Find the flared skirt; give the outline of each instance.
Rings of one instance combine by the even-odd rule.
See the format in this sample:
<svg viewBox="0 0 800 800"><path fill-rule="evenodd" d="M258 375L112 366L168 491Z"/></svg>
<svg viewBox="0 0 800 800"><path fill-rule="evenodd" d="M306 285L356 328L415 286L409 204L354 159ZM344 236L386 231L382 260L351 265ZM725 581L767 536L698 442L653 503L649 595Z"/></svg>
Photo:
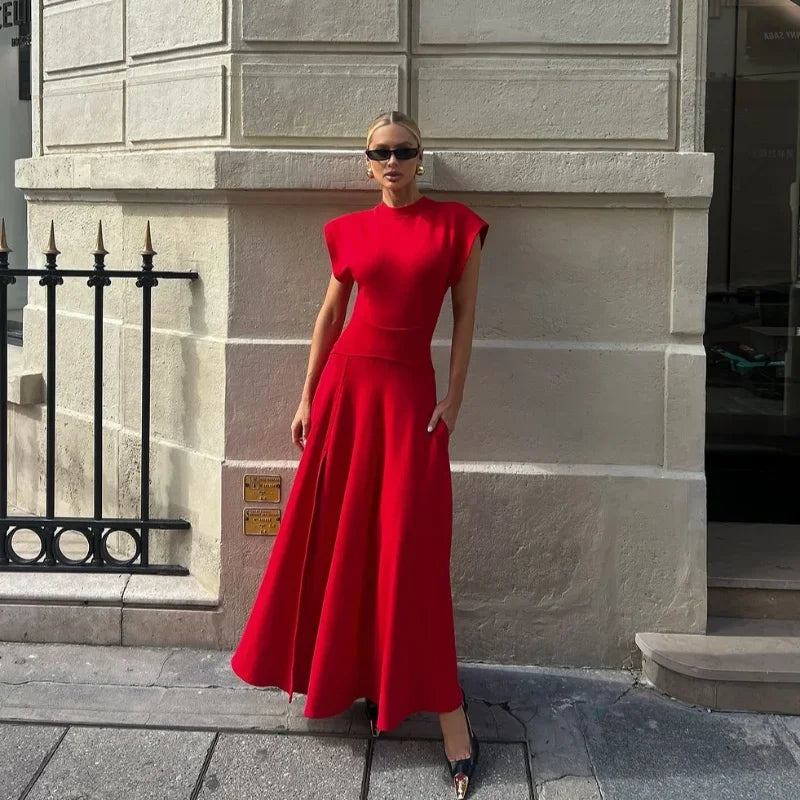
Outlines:
<svg viewBox="0 0 800 800"><path fill-rule="evenodd" d="M326 717L343 712L359 697L369 697L379 704L378 729L391 730L410 714L419 711L444 712L459 707L462 697L458 681L450 575L452 500L448 429L441 419L430 434L426 428L436 403L435 371L378 357L342 354L330 352L312 401L309 430L259 590L231 662L235 674L251 685L276 687L306 695L305 716Z"/></svg>

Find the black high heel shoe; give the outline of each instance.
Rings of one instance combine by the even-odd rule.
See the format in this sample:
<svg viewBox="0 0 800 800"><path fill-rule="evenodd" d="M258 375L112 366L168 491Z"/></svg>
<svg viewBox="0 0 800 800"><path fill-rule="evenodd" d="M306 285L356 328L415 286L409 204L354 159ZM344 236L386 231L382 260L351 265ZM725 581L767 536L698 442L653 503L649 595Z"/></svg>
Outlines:
<svg viewBox="0 0 800 800"><path fill-rule="evenodd" d="M467 711L468 706L463 688L462 689L462 708L466 719L470 740L470 757L462 759L449 760L445 749L445 756L452 779L457 800L464 800L467 795L469 781L477 764L479 753L479 742L474 733Z"/></svg>
<svg viewBox="0 0 800 800"><path fill-rule="evenodd" d="M365 698L365 713L369 722L372 737L377 738L380 734L380 730L376 727L378 715L378 705L368 698Z"/></svg>

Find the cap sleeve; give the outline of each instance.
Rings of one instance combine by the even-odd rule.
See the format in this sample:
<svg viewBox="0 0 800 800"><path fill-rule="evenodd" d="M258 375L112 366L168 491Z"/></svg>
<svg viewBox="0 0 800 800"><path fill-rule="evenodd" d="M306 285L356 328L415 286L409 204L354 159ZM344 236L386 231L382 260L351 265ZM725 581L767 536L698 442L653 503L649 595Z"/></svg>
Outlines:
<svg viewBox="0 0 800 800"><path fill-rule="evenodd" d="M489 226L487 222L468 206L458 203L457 232L455 254L449 286L457 284L461 277L476 237L480 235L480 243L482 249Z"/></svg>
<svg viewBox="0 0 800 800"><path fill-rule="evenodd" d="M346 250L346 239L340 218L335 218L325 223L323 230L324 237L330 257L332 273L337 280L342 282L350 278L350 270L346 265L347 261Z"/></svg>

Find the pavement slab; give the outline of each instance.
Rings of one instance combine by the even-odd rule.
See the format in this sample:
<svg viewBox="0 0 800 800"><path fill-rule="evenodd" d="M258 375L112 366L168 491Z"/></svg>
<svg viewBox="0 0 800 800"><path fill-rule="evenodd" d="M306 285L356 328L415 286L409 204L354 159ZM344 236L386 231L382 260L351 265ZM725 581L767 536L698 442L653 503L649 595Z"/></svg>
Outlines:
<svg viewBox="0 0 800 800"><path fill-rule="evenodd" d="M219 738L202 782L198 800L244 800L251 797L260 800L332 800L360 800L368 744L365 740L326 735L286 734L282 735L222 734Z"/></svg>
<svg viewBox="0 0 800 800"><path fill-rule="evenodd" d="M25 800L167 800L186 800L192 793L214 737L214 733L158 730L70 727Z"/></svg>
<svg viewBox="0 0 800 800"><path fill-rule="evenodd" d="M356 702L348 709L336 715L322 718L312 718L303 716L307 697L300 693L294 695L291 703L286 702L287 693L282 693L283 701L287 709L287 719L288 729L295 732L320 732L346 734L351 732L352 725L358 711L363 720L363 706Z"/></svg>
<svg viewBox="0 0 800 800"><path fill-rule="evenodd" d="M629 693L612 705L583 705L580 710L589 755L603 798L614 800L738 800L745 798L762 798L794 800L800 796L800 766L780 738L768 715L709 712L680 705L643 690Z"/></svg>
<svg viewBox="0 0 800 800"><path fill-rule="evenodd" d="M5 701L8 696L14 689L16 685L8 684L4 684L0 683L0 706L1 708Z"/></svg>
<svg viewBox="0 0 800 800"><path fill-rule="evenodd" d="M532 756L532 769L535 776L537 790L541 791L542 785L548 782L561 780L566 777L585 779L589 778L593 781L593 771L580 723L579 712L574 704L561 703L543 707L528 723L529 746Z"/></svg>
<svg viewBox="0 0 800 800"><path fill-rule="evenodd" d="M34 680L38 682L77 683L108 685L148 686L155 684L164 663L173 648L105 646L91 646L71 644L49 644L0 642L0 684L21 684Z"/></svg>
<svg viewBox="0 0 800 800"><path fill-rule="evenodd" d="M583 778L571 776L565 776L537 786L537 800L603 800L597 782L592 778Z"/></svg>
<svg viewBox="0 0 800 800"><path fill-rule="evenodd" d="M799 765L800 763L800 717L784 715L770 715L770 720L776 732L787 749L792 755Z"/></svg>
<svg viewBox="0 0 800 800"><path fill-rule="evenodd" d="M35 776L38 769L44 762L49 752L56 746L66 730L64 727L18 724L0 724L0 800L17 800Z"/></svg>
<svg viewBox="0 0 800 800"><path fill-rule="evenodd" d="M217 730L228 728L287 730L287 701L275 693L242 689L216 688L173 688L160 688L161 694L151 707L147 725Z"/></svg>
<svg viewBox="0 0 800 800"><path fill-rule="evenodd" d="M452 781L445 761L441 742L384 740L379 739L375 742L370 772L368 800L453 800ZM527 755L523 744L493 743L485 742L480 744L478 766L469 788L469 800L531 800L526 764Z"/></svg>
<svg viewBox="0 0 800 800"><path fill-rule="evenodd" d="M168 687L253 688L234 673L230 665L231 653L227 651L208 650L195 648L178 648L171 650L164 660L158 679L159 685Z"/></svg>
<svg viewBox="0 0 800 800"><path fill-rule="evenodd" d="M60 722L78 724L117 724L144 725L164 690L160 688L77 684L64 684L31 682L14 687L0 706L0 715L4 721L23 721Z"/></svg>
<svg viewBox="0 0 800 800"><path fill-rule="evenodd" d="M629 671L582 668L561 668L501 666L478 664L459 664L459 677L468 697L480 698L490 703L499 704L519 718L532 715L540 705L582 702L606 704L613 702L636 683L636 676Z"/></svg>

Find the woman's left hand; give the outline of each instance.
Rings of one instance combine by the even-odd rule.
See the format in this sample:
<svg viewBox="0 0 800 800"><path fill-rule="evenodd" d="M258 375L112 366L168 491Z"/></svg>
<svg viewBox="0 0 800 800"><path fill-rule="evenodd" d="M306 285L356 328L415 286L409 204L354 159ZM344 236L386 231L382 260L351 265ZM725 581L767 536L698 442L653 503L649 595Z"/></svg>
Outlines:
<svg viewBox="0 0 800 800"><path fill-rule="evenodd" d="M452 401L447 400L443 400L435 407L427 429L429 433L433 431L438 421L441 419L442 423L446 425L449 433L453 434L456 419L458 412L458 405Z"/></svg>

